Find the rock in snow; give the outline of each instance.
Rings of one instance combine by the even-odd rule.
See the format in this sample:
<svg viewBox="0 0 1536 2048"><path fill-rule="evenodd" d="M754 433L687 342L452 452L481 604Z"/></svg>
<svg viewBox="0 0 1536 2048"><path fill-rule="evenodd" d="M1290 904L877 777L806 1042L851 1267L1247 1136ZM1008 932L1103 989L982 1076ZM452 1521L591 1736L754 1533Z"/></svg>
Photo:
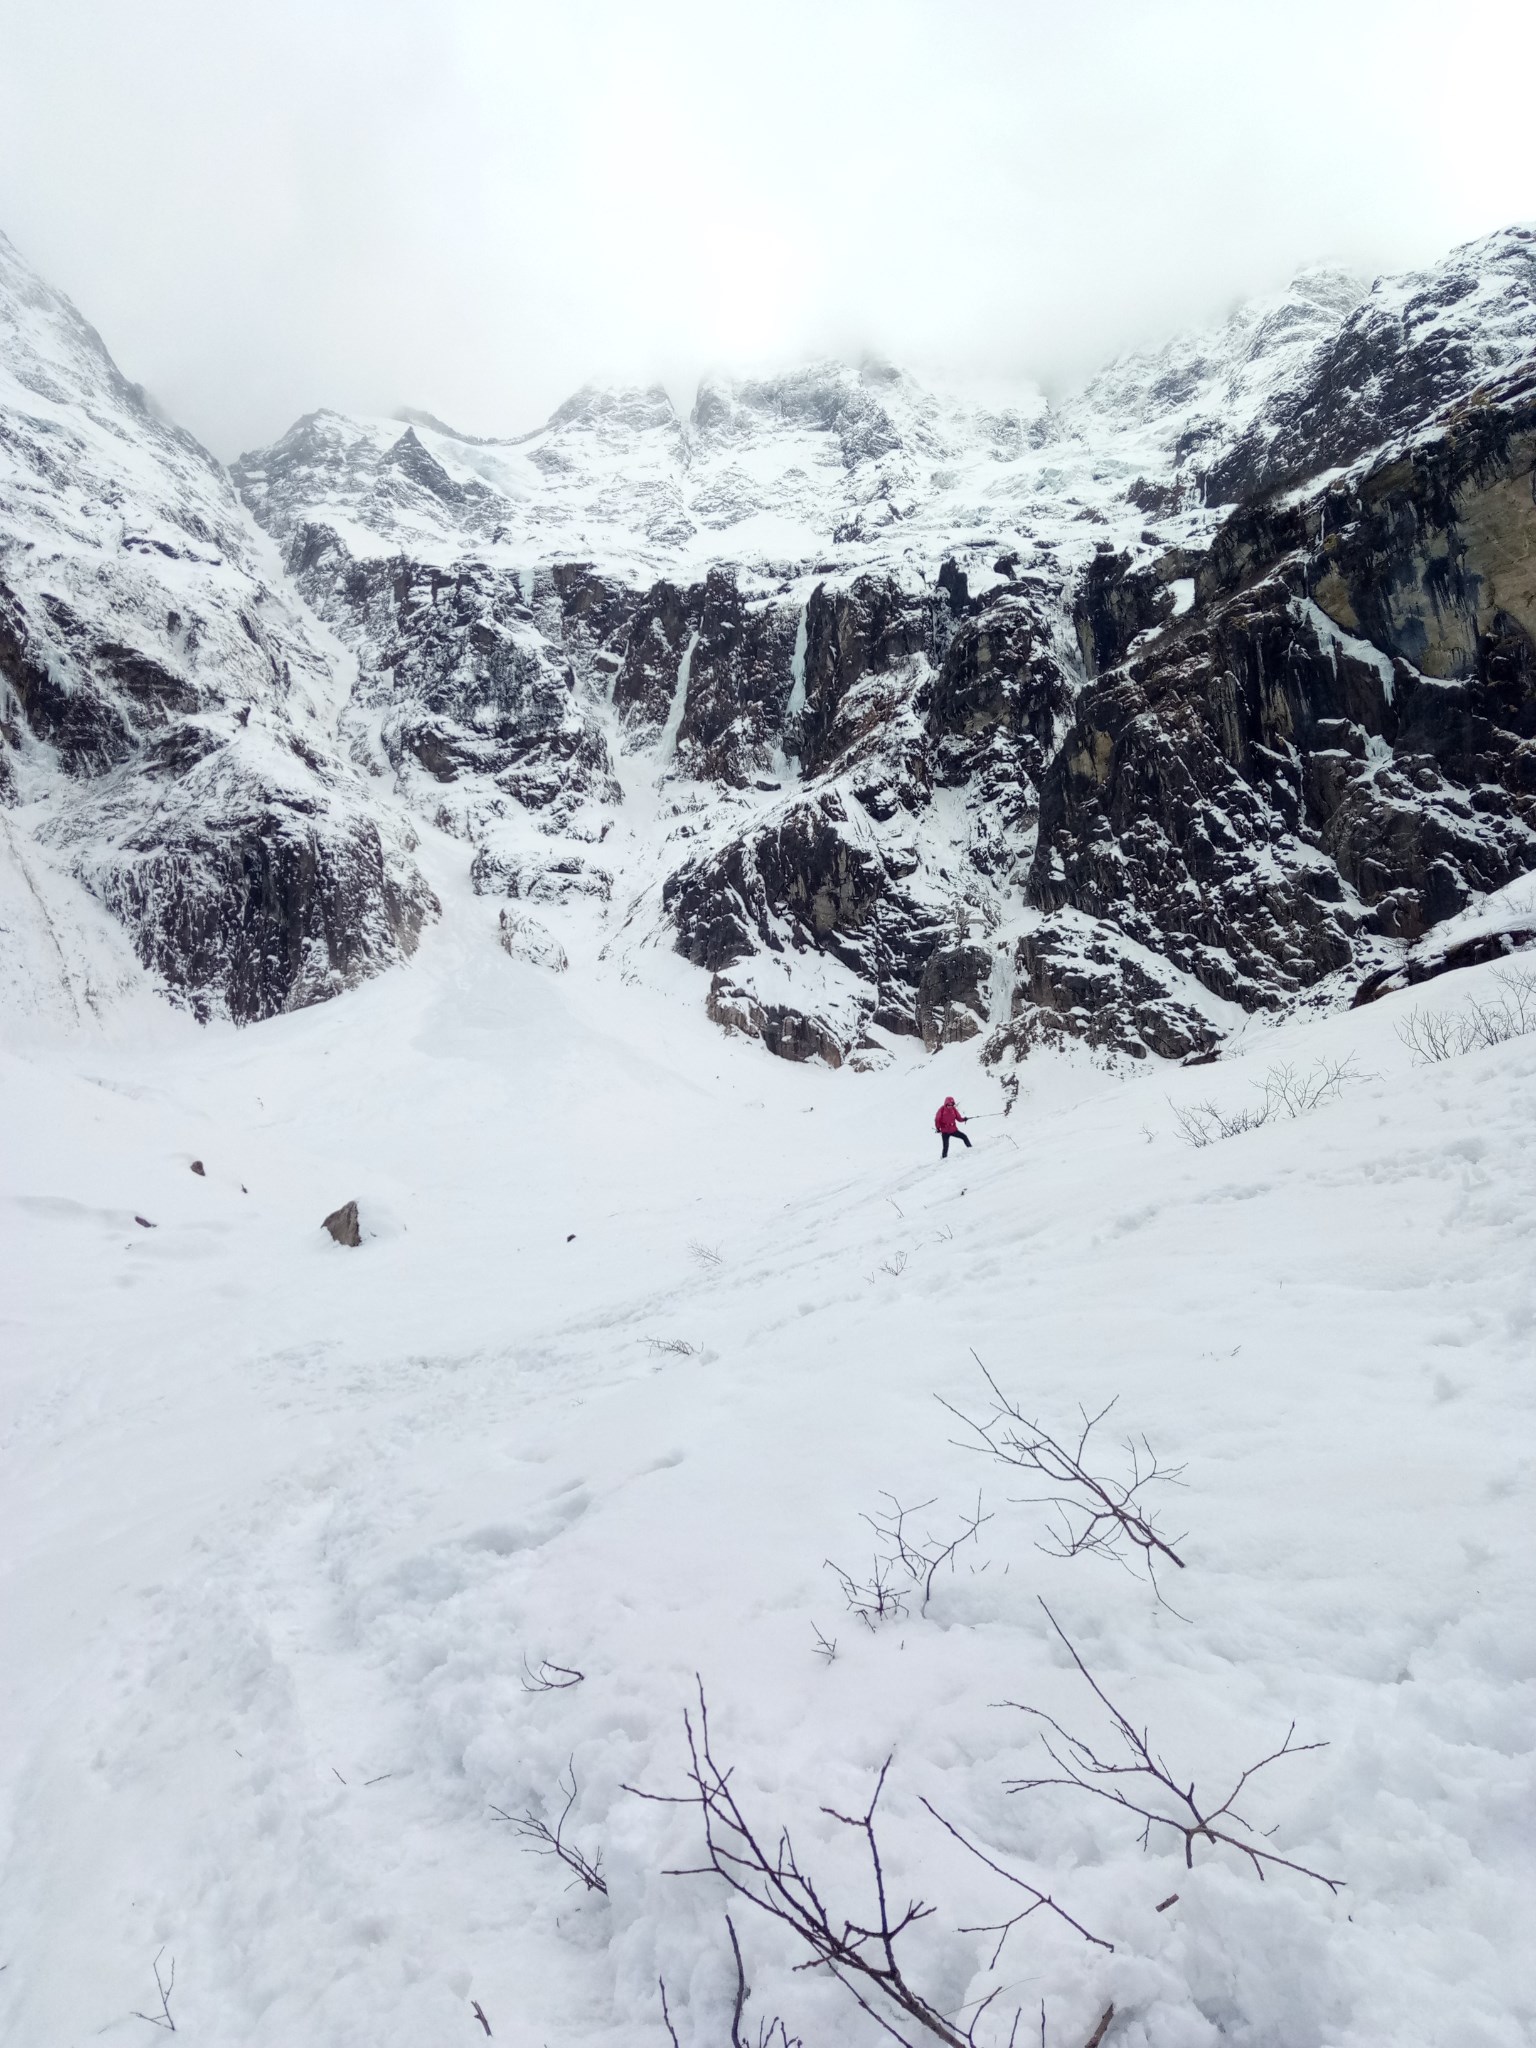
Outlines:
<svg viewBox="0 0 1536 2048"><path fill-rule="evenodd" d="M359 1211L358 1203L352 1199L328 1215L323 1221L322 1228L326 1230L337 1244L351 1248L359 1248L361 1243Z"/></svg>
<svg viewBox="0 0 1536 2048"><path fill-rule="evenodd" d="M1454 252L1429 273L1371 284L1316 271L1212 333L1112 364L1067 405L994 412L942 398L884 363L819 364L773 380L706 381L685 419L663 391L581 391L531 435L465 436L420 411L385 420L316 412L226 473L122 378L79 316L0 245L0 793L25 841L121 919L144 965L197 1013L247 1020L315 1001L407 957L438 904L412 857L423 829L452 836L474 891L557 907L561 934L502 911L502 943L551 965L587 941L625 977L680 953L712 1018L785 1056L841 1063L895 1033L937 1046L974 1033L1005 1067L1061 1034L1134 1058L1205 1050L1247 1012L1343 1001L1435 925L1536 864L1536 228L1515 227Z"/></svg>

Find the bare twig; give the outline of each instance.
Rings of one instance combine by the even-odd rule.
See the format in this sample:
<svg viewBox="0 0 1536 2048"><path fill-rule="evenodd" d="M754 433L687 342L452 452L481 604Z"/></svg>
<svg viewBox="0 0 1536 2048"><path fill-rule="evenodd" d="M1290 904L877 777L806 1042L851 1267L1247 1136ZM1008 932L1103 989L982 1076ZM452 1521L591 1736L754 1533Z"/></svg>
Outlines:
<svg viewBox="0 0 1536 2048"><path fill-rule="evenodd" d="M874 1820L892 1759L880 1768L870 1801L862 1813L850 1815L824 1805L824 1815L862 1838L875 1908L867 1919L836 1915L799 1861L787 1829L781 1830L771 1850L747 1818L732 1787L732 1775L713 1755L706 1697L700 1681L697 1714L684 1712L690 1790L673 1796L629 1790L655 1803L697 1807L703 1822L705 1862L669 1874L718 1877L733 1894L788 1929L811 1954L800 1969L826 1969L875 2023L903 2048L914 2048L913 2028L952 2048L977 2048L977 2026L998 1992L981 1999L965 2032L907 1979L897 1948L904 1933L933 1915L934 1908L916 1899L898 1911L890 1895ZM738 1963L738 2021L746 1997L734 1927L731 1936ZM759 2042L765 2048L772 2031Z"/></svg>
<svg viewBox="0 0 1536 2048"><path fill-rule="evenodd" d="M837 1653L837 1642L835 1638L829 1640L817 1625L813 1623L813 1632L816 1638L816 1643L814 1653L821 1657L829 1665L835 1661Z"/></svg>
<svg viewBox="0 0 1536 2048"><path fill-rule="evenodd" d="M509 1823L517 1834L529 1840L537 1853L553 1855L571 1869L588 1891L607 1896L608 1885L601 1871L602 1855L600 1849L591 1860L564 1838L563 1829L578 1796L578 1786L572 1758L568 1766L569 1788L564 1807L553 1829L541 1818L527 1810L519 1817L493 1806L490 1810ZM567 1787L562 1779L559 1789L566 1791Z"/></svg>
<svg viewBox="0 0 1536 2048"><path fill-rule="evenodd" d="M560 1666L544 1658L536 1669L531 1668L526 1655L523 1656L521 1682L525 1691L535 1693L569 1689L584 1681L585 1674L573 1668Z"/></svg>
<svg viewBox="0 0 1536 2048"><path fill-rule="evenodd" d="M478 2001L472 2001L472 2012L484 2030L487 2037L491 2037L492 2031L483 2009Z"/></svg>
<svg viewBox="0 0 1536 2048"><path fill-rule="evenodd" d="M880 1622L904 1617L907 1612L907 1594L905 1589L895 1582L895 1569L892 1559L875 1557L871 1577L866 1581L859 1581L830 1559L824 1560L824 1568L831 1570L839 1581L850 1610L873 1631Z"/></svg>
<svg viewBox="0 0 1536 2048"><path fill-rule="evenodd" d="M947 1540L926 1532L920 1537L913 1534L912 1519L936 1505L933 1500L905 1508L894 1495L884 1493L887 1508L861 1517L873 1530L880 1547L872 1561L872 1576L861 1582L830 1559L825 1564L838 1577L851 1609L873 1629L878 1621L905 1616L909 1594L903 1578L912 1589L920 1588L919 1611L926 1612L938 1573L947 1564L952 1570L956 1553L966 1543L976 1539L980 1529L993 1517L982 1512L980 1494L974 1515L961 1515L959 1532Z"/></svg>
<svg viewBox="0 0 1536 2048"><path fill-rule="evenodd" d="M1115 2006L1111 2003L1106 2007L1093 2032L1085 2044L1085 2048L1099 2048L1115 2015Z"/></svg>
<svg viewBox="0 0 1536 2048"><path fill-rule="evenodd" d="M906 1980L895 1950L901 1935L934 1911L917 1900L893 1913L874 1827L874 1816L890 1765L881 1768L871 1801L861 1816L847 1816L823 1807L828 1816L862 1835L869 1855L875 1902L873 1925L845 1917L839 1924L798 1859L787 1830L781 1831L772 1852L760 1839L736 1799L729 1773L713 1757L706 1699L700 1682L697 1719L684 1712L691 1791L678 1795L638 1794L661 1803L698 1806L704 1827L706 1864L673 1874L718 1876L734 1894L789 1929L812 1954L805 1968L826 1968L885 2031L911 2048L910 2039L885 2015L887 2007L951 2048L972 2048L973 2034L962 2034Z"/></svg>
<svg viewBox="0 0 1536 2048"><path fill-rule="evenodd" d="M1182 1484L1183 1466L1163 1467L1145 1438L1125 1440L1129 1470L1123 1478L1097 1471L1087 1461L1092 1433L1116 1405L1113 1400L1093 1416L1080 1409L1082 1425L1074 1443L1060 1441L1006 1397L979 1357L975 1358L997 1405L991 1415L980 1421L941 1399L941 1403L971 1434L962 1447L980 1451L1045 1480L1051 1491L1024 1499L1052 1508L1055 1518L1040 1549L1062 1558L1097 1552L1125 1565L1138 1562L1161 1599L1156 1570L1160 1559L1185 1569L1173 1544L1185 1539L1165 1537L1144 1497L1148 1487Z"/></svg>
<svg viewBox="0 0 1536 2048"><path fill-rule="evenodd" d="M1080 1674L1110 1718L1111 1726L1125 1752L1124 1760L1103 1757L1038 1706L1009 1702L1045 1725L1043 1744L1059 1774L1012 1781L1007 1788L1018 1793L1055 1785L1084 1791L1106 1800L1142 1822L1141 1841L1145 1848L1155 1827L1169 1829L1183 1841L1187 1867L1193 1868L1193 1843L1198 1839L1228 1846L1246 1859L1261 1881L1271 1868L1285 1869L1319 1882L1336 1894L1344 1882L1256 1845L1250 1825L1236 1810L1236 1802L1252 1778L1281 1758L1322 1749L1325 1743L1295 1744L1293 1722L1279 1747L1242 1770L1226 1796L1215 1805L1197 1800L1194 1782L1182 1784L1152 1747L1147 1730L1136 1728L1100 1687L1045 1602L1040 1602L1047 1618Z"/></svg>
<svg viewBox="0 0 1536 2048"><path fill-rule="evenodd" d="M908 1254L903 1250L898 1250L880 1264L879 1270L894 1278L899 1278L905 1271L908 1261Z"/></svg>
<svg viewBox="0 0 1536 2048"><path fill-rule="evenodd" d="M668 2003L664 1978L659 1978L658 1982L662 2007L663 2021L673 2048L682 2048L671 2018Z"/></svg>
<svg viewBox="0 0 1536 2048"><path fill-rule="evenodd" d="M708 1269L718 1268L723 1262L723 1254L719 1247L706 1244L699 1240L691 1240L688 1246L689 1252L700 1265Z"/></svg>
<svg viewBox="0 0 1536 2048"><path fill-rule="evenodd" d="M988 1967L995 1970L1008 1935L1014 1928L1038 1910L1045 1909L1057 1916L1087 1942L1113 1952L1113 1943L1092 1934L1046 1894L996 1863L931 1804L927 1798L920 1795L921 1803L950 1835L996 1874L1030 1896L1031 1904L1001 1923L962 1928L962 1932L996 1933L999 1937Z"/></svg>
<svg viewBox="0 0 1536 2048"><path fill-rule="evenodd" d="M160 1960L164 1953L164 1944L154 1959L153 1970L156 1984L161 2000L161 2011L158 2015L135 2010L132 2015L140 2018L162 2030L174 2033L178 2030L170 2010L169 1999L175 1983L175 1958L171 1960L168 1980L162 1980Z"/></svg>
<svg viewBox="0 0 1536 2048"><path fill-rule="evenodd" d="M648 1337L643 1339L654 1355L672 1355L691 1356L696 1355L697 1347L689 1341L679 1338L668 1338Z"/></svg>

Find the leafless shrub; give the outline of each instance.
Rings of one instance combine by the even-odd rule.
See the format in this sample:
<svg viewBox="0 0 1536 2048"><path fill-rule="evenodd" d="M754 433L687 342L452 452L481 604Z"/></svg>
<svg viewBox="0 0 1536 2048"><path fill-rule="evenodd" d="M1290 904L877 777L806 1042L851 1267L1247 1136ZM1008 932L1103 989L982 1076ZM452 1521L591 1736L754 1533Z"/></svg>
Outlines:
<svg viewBox="0 0 1536 2048"><path fill-rule="evenodd" d="M828 1639L817 1625L813 1624L813 1630L816 1640L814 1654L820 1656L828 1666L837 1659L837 1642L835 1638Z"/></svg>
<svg viewBox="0 0 1536 2048"><path fill-rule="evenodd" d="M1184 1539L1165 1536L1144 1496L1148 1488L1182 1484L1183 1466L1164 1467L1145 1439L1127 1438L1123 1447L1129 1468L1120 1477L1098 1469L1098 1456L1090 1458L1091 1435L1116 1405L1113 1400L1092 1417L1080 1409L1082 1426L1073 1443L1058 1440L1005 1395L981 1360L976 1359L996 1404L993 1413L979 1421L941 1398L941 1403L970 1433L964 1445L1044 1480L1049 1490L1023 1499L1052 1508L1054 1519L1039 1549L1063 1559L1091 1552L1107 1556L1128 1567L1138 1563L1161 1598L1156 1569L1160 1559L1185 1568L1173 1545Z"/></svg>
<svg viewBox="0 0 1536 2048"><path fill-rule="evenodd" d="M1492 977L1502 993L1492 1001L1469 1000L1460 1012L1415 1010L1398 1025L1398 1035L1420 1064L1437 1063L1536 1033L1536 972L1521 968L1496 970Z"/></svg>
<svg viewBox="0 0 1536 2048"><path fill-rule="evenodd" d="M637 1793L657 1803L697 1807L703 1823L705 1863L668 1874L719 1877L732 1893L789 1930L811 1954L803 1968L827 1970L876 2024L903 2048L914 2048L914 2028L952 2048L977 2048L977 2028L1002 1986L980 2001L965 2032L907 1979L897 1947L905 1933L936 1910L916 1899L898 1912L890 1899L874 1819L890 1767L890 1758L881 1769L865 1812L851 1816L825 1806L822 1813L860 1836L867 1856L874 1910L869 1922L835 1913L799 1861L787 1829L781 1830L771 1851L747 1818L732 1787L732 1771L721 1767L712 1752L707 1703L700 1683L697 1720L685 1711L690 1790L676 1795ZM1085 1931L1047 1899L1046 1903L1082 1935ZM745 1998L738 1998L737 2025Z"/></svg>
<svg viewBox="0 0 1536 2048"><path fill-rule="evenodd" d="M536 1670L531 1668L525 1654L522 1660L521 1682L525 1691L535 1693L569 1689L584 1681L585 1675L575 1668L563 1667L546 1659L542 1660Z"/></svg>
<svg viewBox="0 0 1536 2048"><path fill-rule="evenodd" d="M893 1560L876 1556L869 1580L858 1580L831 1560L825 1560L825 1567L837 1577L850 1610L872 1630L881 1622L905 1617L908 1611L908 1590L898 1581Z"/></svg>
<svg viewBox="0 0 1536 2048"><path fill-rule="evenodd" d="M1197 1800L1194 1780L1182 1785L1152 1746L1146 1729L1137 1730L1094 1679L1076 1649L1042 1599L1047 1619L1089 1688L1107 1714L1122 1755L1103 1757L1083 1738L1071 1733L1041 1708L1016 1702L1008 1703L1043 1723L1049 1731L1041 1740L1058 1774L1011 1781L1009 1791L1025 1792L1047 1787L1065 1787L1091 1793L1142 1822L1140 1840L1146 1848L1154 1828L1170 1830L1182 1840L1188 1868L1193 1868L1193 1846L1197 1839L1230 1847L1246 1860L1262 1881L1270 1869L1285 1869L1314 1880L1336 1893L1344 1883L1256 1844L1251 1826L1234 1806L1254 1776L1282 1758L1322 1749L1323 1743L1294 1744L1294 1722L1279 1747L1244 1769L1220 1803Z"/></svg>
<svg viewBox="0 0 1536 2048"><path fill-rule="evenodd" d="M724 1262L721 1249L717 1246L710 1246L699 1240L691 1240L688 1246L689 1253L702 1268L709 1269L719 1268Z"/></svg>
<svg viewBox="0 0 1536 2048"><path fill-rule="evenodd" d="M1346 1084L1359 1078L1350 1056L1342 1060L1319 1059L1303 1072L1292 1063L1281 1063L1271 1068L1261 1081L1253 1084L1259 1090L1259 1100L1250 1106L1224 1109L1211 1099L1194 1105L1173 1105L1175 1120L1185 1141L1198 1149L1272 1122L1298 1118L1338 1096Z"/></svg>
<svg viewBox="0 0 1536 2048"><path fill-rule="evenodd" d="M935 1506L933 1500L905 1508L893 1494L881 1495L889 1505L875 1514L860 1516L875 1533L877 1546L870 1580L860 1582L829 1558L825 1566L837 1576L852 1609L871 1628L879 1621L904 1616L912 1594L920 1588L919 1612L926 1611L937 1575L947 1563L952 1569L955 1555L963 1545L976 1539L981 1527L993 1517L983 1513L979 1494L974 1515L962 1514L958 1531L947 1540L928 1532L916 1536L912 1520Z"/></svg>
<svg viewBox="0 0 1536 2048"><path fill-rule="evenodd" d="M165 2031L175 2033L177 2028L168 2003L175 1983L175 1959L171 1960L168 1979L162 1979L160 1962L165 1950L163 1944L154 1960L153 1969L157 1990L161 1999L161 2009L159 2014L152 2014L135 2009L132 2016L140 2018Z"/></svg>
<svg viewBox="0 0 1536 2048"><path fill-rule="evenodd" d="M519 1817L493 1806L490 1810L509 1823L517 1834L531 1842L536 1853L555 1856L569 1869L588 1891L607 1896L607 1883L601 1872L602 1854L600 1849L591 1859L564 1838L564 1827L579 1794L573 1758L567 1766L569 1786L560 1780L560 1790L567 1793L564 1806L553 1829L540 1817L527 1810Z"/></svg>
<svg viewBox="0 0 1536 2048"><path fill-rule="evenodd" d="M669 1355L692 1356L697 1355L697 1347L689 1341L679 1338L669 1338L647 1337L645 1341L653 1355Z"/></svg>
<svg viewBox="0 0 1536 2048"><path fill-rule="evenodd" d="M1212 1100L1192 1105L1174 1106L1174 1116L1181 1136L1192 1146L1198 1149L1257 1127L1270 1120L1269 1110L1260 1108L1241 1108L1234 1111L1222 1111Z"/></svg>
<svg viewBox="0 0 1536 2048"><path fill-rule="evenodd" d="M1441 1063L1472 1049L1465 1039L1465 1019L1450 1011L1415 1009L1396 1026L1400 1041L1410 1050L1418 1064Z"/></svg>
<svg viewBox="0 0 1536 2048"><path fill-rule="evenodd" d="M903 1250L898 1250L880 1264L879 1270L894 1278L899 1278L904 1272L908 1263L908 1254Z"/></svg>

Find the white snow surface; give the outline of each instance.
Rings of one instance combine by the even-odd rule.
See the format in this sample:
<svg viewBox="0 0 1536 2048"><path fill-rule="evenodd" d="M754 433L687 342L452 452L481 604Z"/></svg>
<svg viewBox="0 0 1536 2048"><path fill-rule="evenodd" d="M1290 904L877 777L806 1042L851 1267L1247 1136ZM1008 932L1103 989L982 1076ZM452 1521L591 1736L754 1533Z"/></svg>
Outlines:
<svg viewBox="0 0 1536 2048"><path fill-rule="evenodd" d="M683 1713L704 1683L717 1753L770 1843L785 1824L836 1916L868 1922L869 1873L826 1807L861 1813L888 1756L879 1835L892 1899L936 1908L901 1944L911 1978L963 2027L992 1990L978 2040L1038 2039L1078 2048L1113 2002L1108 2048L1515 2048L1531 2039L1533 1596L1529 1560L1536 1038L1416 1068L1395 1029L1412 1006L1487 993L1487 968L1341 1016L1252 1027L1237 1058L1116 1078L1068 1055L1032 1054L1011 1116L969 1046L927 1058L906 1042L874 1073L791 1065L709 1025L657 957L648 985L597 953L590 905L541 905L572 964L559 976L501 950L494 904L469 896L448 843L428 835L421 856L446 908L411 965L325 1004L242 1031L110 1000L43 1022L4 1006L0 1196L8 1258L0 1373L0 2039L34 2048L151 2041L156 1955L188 2048L408 2048L492 2038L579 2048L663 2043L659 1976L682 2044L728 2040L732 1979L720 1884L666 1873L701 1860L697 1814L635 1796L684 1789ZM1051 1558L1028 1480L963 1450L937 1397L984 1412L976 1352L1028 1414L1063 1432L1113 1398L1103 1456L1132 1434L1185 1472L1162 1511L1185 1564L1153 1592L1102 1557ZM1110 1696L1203 1793L1295 1736L1326 1745L1263 1770L1239 1802L1262 1846L1345 1884L1342 1890L1177 1842L1084 1795L1005 1789L1045 1763L1029 1703L1107 1747L1104 1716L1047 1626L1043 1598ZM980 1492L990 1519L920 1611L868 1630L847 1610L825 1558L865 1573L885 1491L950 1533ZM774 1926L738 1903L753 2030L776 2012L812 2048L886 2038ZM1314 1114L1192 1151L1176 1132L1181 1103L1245 1104L1274 1065L1350 1057L1354 1079ZM492 1809L556 1818L574 1769L570 1838L603 1866L606 1898L531 1851ZM1090 1947L1047 1914L986 1934L1028 1900L944 1833L923 1799L1114 1948ZM946 1092L975 1116L975 1149L939 1163L930 1117ZM349 1197L361 1204L362 1248L333 1245L319 1221ZM528 1690L544 1659L584 1675L565 1690Z"/></svg>

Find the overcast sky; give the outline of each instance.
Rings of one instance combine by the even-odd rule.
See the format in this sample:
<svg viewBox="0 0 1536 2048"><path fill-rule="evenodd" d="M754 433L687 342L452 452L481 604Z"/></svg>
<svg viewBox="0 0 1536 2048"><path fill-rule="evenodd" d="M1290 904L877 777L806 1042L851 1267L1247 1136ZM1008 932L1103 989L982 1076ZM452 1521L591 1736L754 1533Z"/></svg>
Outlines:
<svg viewBox="0 0 1536 2048"><path fill-rule="evenodd" d="M785 365L811 353L877 351L916 370L998 387L1029 378L1060 390L1119 348L1220 316L1239 297L1280 286L1302 262L1337 258L1372 273L1428 262L1457 242L1536 213L1536 164L1527 99L1536 63L1536 6L1477 0L1055 0L740 0L547 0L0 0L0 228L99 327L122 367L226 459L320 405L384 411L416 403L473 432L521 431L587 379L663 380L685 404L701 370Z"/></svg>

